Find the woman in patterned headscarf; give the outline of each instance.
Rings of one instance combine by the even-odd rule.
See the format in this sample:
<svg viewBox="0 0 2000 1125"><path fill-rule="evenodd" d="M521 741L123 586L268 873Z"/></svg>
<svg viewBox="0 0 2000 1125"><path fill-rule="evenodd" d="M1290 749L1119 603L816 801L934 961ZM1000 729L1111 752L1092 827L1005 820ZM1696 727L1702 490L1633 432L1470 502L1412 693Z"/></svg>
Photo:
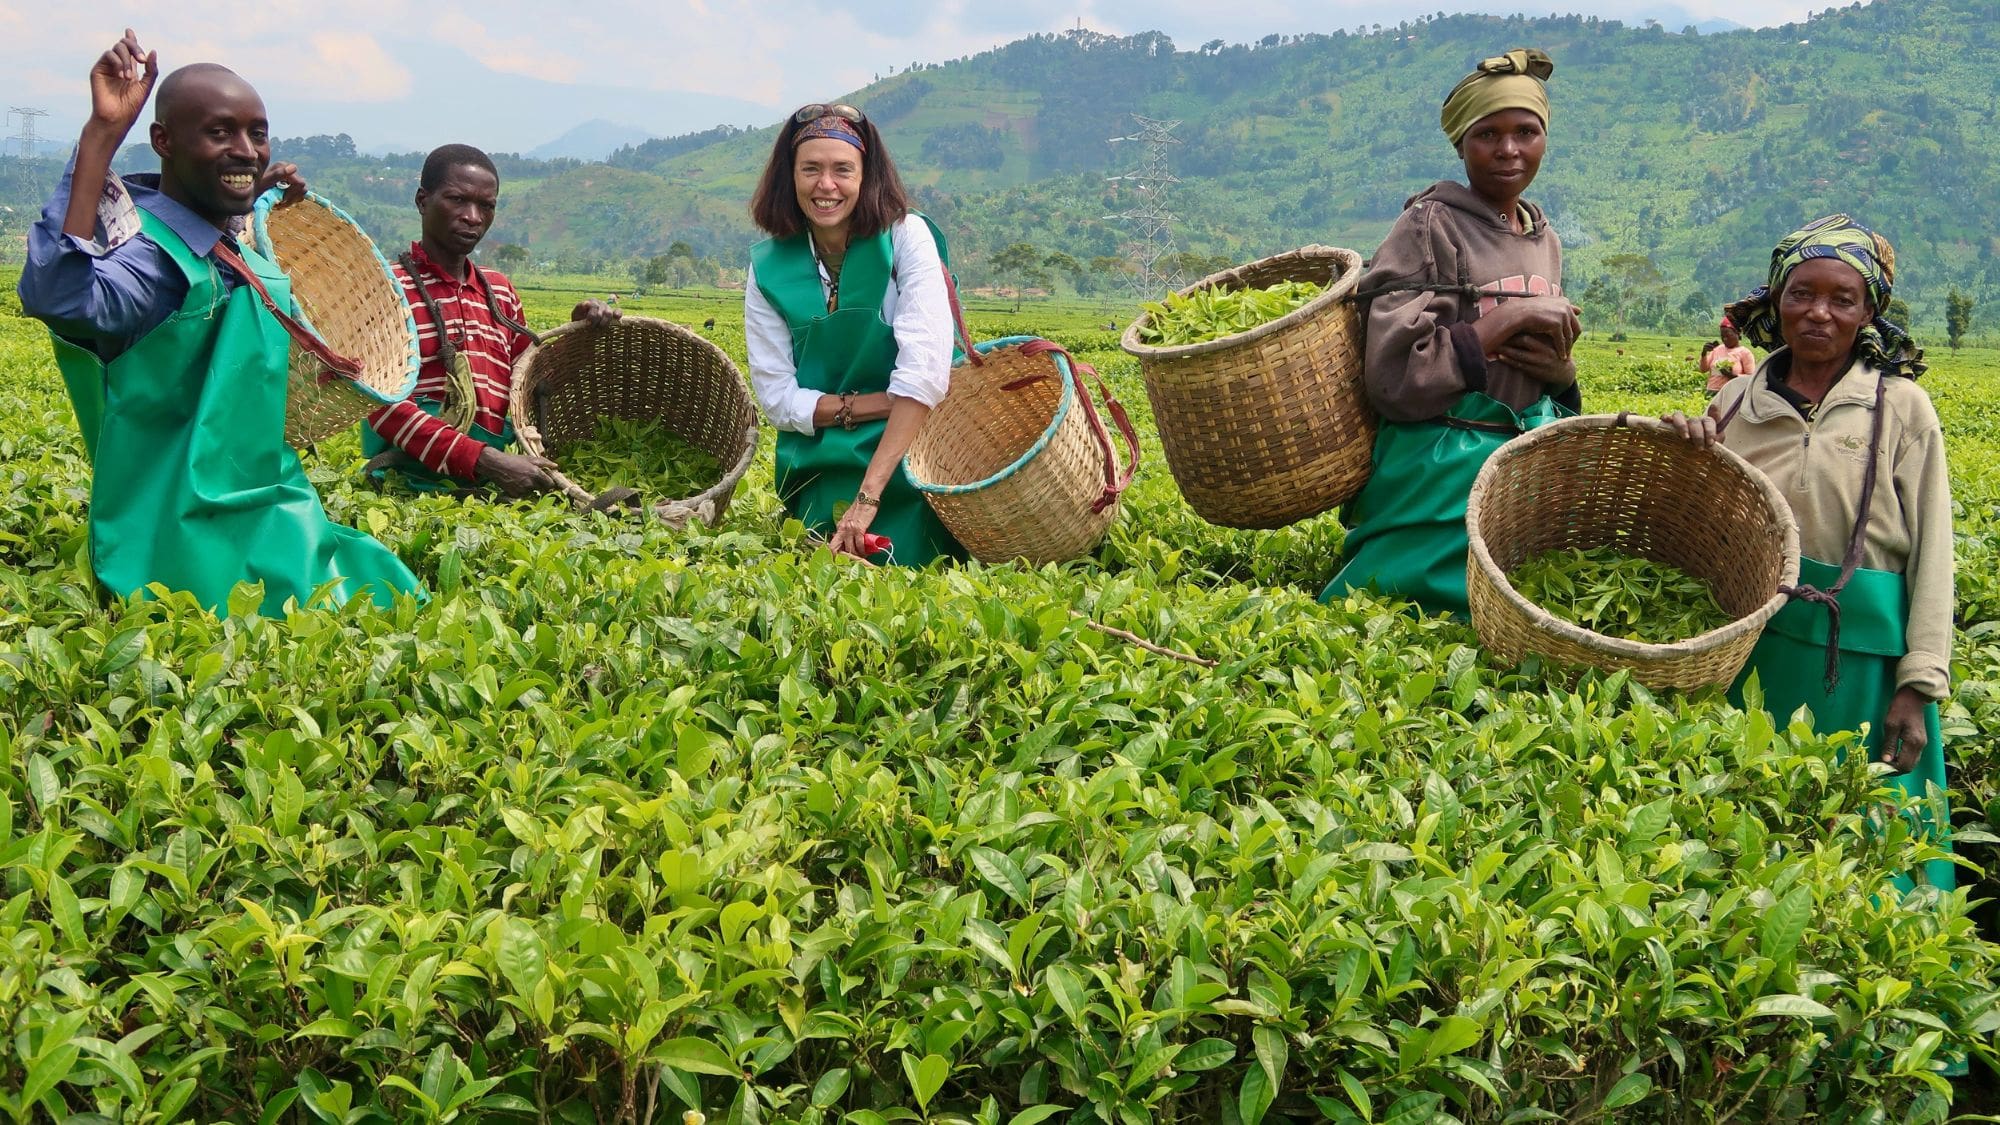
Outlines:
<svg viewBox="0 0 2000 1125"><path fill-rule="evenodd" d="M1753 377L1732 380L1700 418L1667 415L1666 419L1699 444L1723 443L1769 475L1790 502L1800 528L1802 571L1794 598L1770 623L1734 691L1740 704L1745 680L1758 676L1765 708L1781 722L1806 705L1819 731L1869 729L1870 756L1892 767L1899 789L1942 802L1945 782L1937 703L1946 695L1953 611L1952 511L1942 431L1932 404L1915 380L1925 369L1921 352L1903 328L1884 319L1894 279L1894 252L1885 238L1841 214L1818 220L1785 238L1774 250L1767 283L1727 310L1746 338L1771 352ZM1926 864L1925 881L1948 891L1955 883L1949 860Z"/></svg>

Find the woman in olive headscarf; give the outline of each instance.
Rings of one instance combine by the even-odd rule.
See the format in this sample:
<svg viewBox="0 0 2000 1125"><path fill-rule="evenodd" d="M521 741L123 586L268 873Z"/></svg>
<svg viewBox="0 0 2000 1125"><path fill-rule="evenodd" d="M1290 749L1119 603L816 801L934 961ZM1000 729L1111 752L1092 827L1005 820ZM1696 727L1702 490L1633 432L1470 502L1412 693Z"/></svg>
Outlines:
<svg viewBox="0 0 2000 1125"><path fill-rule="evenodd" d="M1580 329L1576 310L1561 295L1560 241L1540 209L1521 198L1537 174L1547 145L1549 57L1537 49L1518 49L1484 61L1454 88L1441 109L1440 124L1463 161L1467 183L1441 182L1412 197L1359 283L1358 295L1368 302L1363 383L1380 420L1372 478L1342 514L1349 527L1340 569L1321 596L1328 602L1360 586L1415 601L1426 610L1462 614L1467 611L1465 510L1472 484L1487 457L1511 436L1580 408L1569 350Z"/></svg>
<svg viewBox="0 0 2000 1125"><path fill-rule="evenodd" d="M1701 417L1666 416L1685 435L1704 445L1722 442L1770 476L1789 501L1800 526L1801 581L1792 601L1769 623L1734 691L1740 705L1746 679L1758 676L1765 708L1780 721L1809 706L1817 731L1869 729L1869 754L1892 767L1897 788L1942 802L1945 780L1937 704L1947 691L1954 590L1951 500L1942 431L1933 405L1915 380L1925 369L1921 351L1902 328L1883 318L1894 279L1894 252L1885 238L1841 214L1817 220L1781 241L1773 252L1767 284L1727 310L1748 340L1771 351L1754 376L1731 381ZM1952 863L1940 859L1924 866L1925 881L1948 891L1955 885Z"/></svg>

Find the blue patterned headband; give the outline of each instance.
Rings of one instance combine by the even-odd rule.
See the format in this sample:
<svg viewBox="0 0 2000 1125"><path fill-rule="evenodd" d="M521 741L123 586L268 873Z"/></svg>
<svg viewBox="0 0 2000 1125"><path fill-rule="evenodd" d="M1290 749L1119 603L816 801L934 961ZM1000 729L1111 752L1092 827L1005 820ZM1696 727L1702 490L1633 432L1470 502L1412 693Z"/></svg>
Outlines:
<svg viewBox="0 0 2000 1125"><path fill-rule="evenodd" d="M839 116L828 114L817 118L799 129L794 138L794 149L811 139L836 139L852 145L858 150L866 153L866 146L855 125Z"/></svg>

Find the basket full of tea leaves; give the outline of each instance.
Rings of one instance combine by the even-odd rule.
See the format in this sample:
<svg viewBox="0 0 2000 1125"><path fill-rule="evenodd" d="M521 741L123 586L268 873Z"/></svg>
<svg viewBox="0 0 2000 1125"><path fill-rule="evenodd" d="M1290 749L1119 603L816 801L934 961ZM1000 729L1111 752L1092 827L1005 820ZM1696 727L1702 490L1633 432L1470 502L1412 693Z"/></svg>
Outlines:
<svg viewBox="0 0 2000 1125"><path fill-rule="evenodd" d="M1601 415L1565 419L1534 429L1499 448L1481 469L1467 505L1467 593L1473 623L1485 647L1508 661L1538 655L1560 663L1630 673L1651 688L1690 690L1733 682L1769 619L1787 601L1780 589L1796 583L1799 567L1798 532L1790 507L1767 476L1724 447L1699 448L1654 419Z"/></svg>
<svg viewBox="0 0 2000 1125"><path fill-rule="evenodd" d="M732 361L715 344L679 324L651 318L627 316L606 327L573 321L546 334L516 361L510 408L523 450L555 458L562 474L588 494L635 488L645 511L677 527L693 518L711 526L719 523L756 452L758 421L746 382Z"/></svg>
<svg viewBox="0 0 2000 1125"><path fill-rule="evenodd" d="M1158 302L1149 302L1121 339L1123 350L1137 357L1169 467L1190 507L1210 523L1238 528L1277 528L1327 511L1358 493L1370 470L1376 423L1361 386L1362 331L1352 296L1361 272L1361 256L1344 248L1309 246L1211 275Z"/></svg>
<svg viewBox="0 0 2000 1125"><path fill-rule="evenodd" d="M1735 618L1720 607L1707 584L1671 564L1625 556L1610 547L1550 550L1530 558L1508 574L1509 582L1522 596L1556 616L1598 634L1652 644L1667 644L1704 634L1729 624Z"/></svg>

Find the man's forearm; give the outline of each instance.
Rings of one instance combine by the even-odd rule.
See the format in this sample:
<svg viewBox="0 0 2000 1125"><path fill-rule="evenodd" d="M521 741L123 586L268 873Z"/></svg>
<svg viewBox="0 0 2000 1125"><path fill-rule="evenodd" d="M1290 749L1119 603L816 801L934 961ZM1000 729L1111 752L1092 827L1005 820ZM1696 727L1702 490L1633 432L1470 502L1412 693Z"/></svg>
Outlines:
<svg viewBox="0 0 2000 1125"><path fill-rule="evenodd" d="M73 237L87 240L95 238L97 222L97 207L117 149L124 137L93 121L86 125L79 139L63 232Z"/></svg>

